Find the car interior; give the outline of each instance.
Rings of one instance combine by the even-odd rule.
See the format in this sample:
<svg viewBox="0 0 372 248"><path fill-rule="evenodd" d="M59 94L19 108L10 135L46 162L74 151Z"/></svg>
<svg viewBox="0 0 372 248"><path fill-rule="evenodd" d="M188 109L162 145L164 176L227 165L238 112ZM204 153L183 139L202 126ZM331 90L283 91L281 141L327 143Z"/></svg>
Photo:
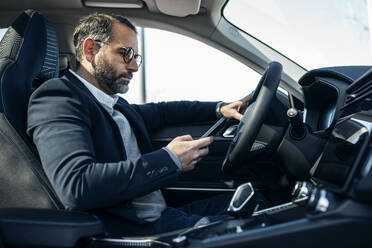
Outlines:
<svg viewBox="0 0 372 248"><path fill-rule="evenodd" d="M372 225L372 170L370 131L368 124L372 121L371 108L372 66L340 66L315 69L308 71L267 45L252 37L245 39L237 34L239 30L222 16L222 10L229 0L93 0L37 1L18 0L0 2L0 28L8 28L0 43L0 247L337 247L368 247L372 240L370 233ZM71 211L65 209L44 172L35 146L26 131L28 100L33 91L45 81L57 77L76 66L75 56L71 38L75 26L81 17L94 12L118 13L129 17L137 27L150 27L186 35L226 53L262 75L253 94L252 100L241 121L222 118L215 123L203 123L172 126L152 132L151 137L155 150L163 147L178 135L187 133L194 137L215 136L208 155L199 164L195 170L182 174L177 182L162 189L168 205L175 207L197 200L223 193L232 193L233 197L227 210L230 216L225 220L167 233L141 236L114 235L109 233L105 219L99 217L99 211ZM268 199L270 207L262 208L253 203L259 193Z"/></svg>

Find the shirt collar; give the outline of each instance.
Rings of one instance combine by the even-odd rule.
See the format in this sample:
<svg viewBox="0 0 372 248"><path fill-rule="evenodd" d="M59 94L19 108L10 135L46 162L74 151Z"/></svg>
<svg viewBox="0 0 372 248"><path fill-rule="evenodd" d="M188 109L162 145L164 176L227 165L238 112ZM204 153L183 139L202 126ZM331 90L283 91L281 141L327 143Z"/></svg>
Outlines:
<svg viewBox="0 0 372 248"><path fill-rule="evenodd" d="M114 110L113 108L119 99L119 96L115 95L109 95L104 92L93 85L86 80L70 69L68 70L79 79L88 89L97 100L107 109L108 109L111 114L112 114Z"/></svg>

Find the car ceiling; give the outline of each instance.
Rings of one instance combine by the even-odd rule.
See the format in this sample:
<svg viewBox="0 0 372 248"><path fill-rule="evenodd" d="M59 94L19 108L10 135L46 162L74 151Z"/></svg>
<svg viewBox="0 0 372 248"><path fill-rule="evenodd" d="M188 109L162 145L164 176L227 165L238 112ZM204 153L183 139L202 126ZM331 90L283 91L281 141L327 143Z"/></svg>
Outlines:
<svg viewBox="0 0 372 248"><path fill-rule="evenodd" d="M76 24L81 17L89 13L100 11L111 13L119 13L128 17L138 26L157 28L179 33L184 34L208 43L208 37L213 31L221 16L221 9L227 0L146 0L144 1L136 0L65 0L61 1L39 0L18 0L14 1L0 1L0 26L4 28L9 26L16 17L25 9L35 9L39 11L44 15L55 25L58 35L61 53L71 53L73 50L71 41L66 41L66 37L70 37ZM140 8L132 8L132 6L144 6ZM92 6L101 6L99 7L90 7ZM116 6L120 8L112 8Z"/></svg>
<svg viewBox="0 0 372 248"><path fill-rule="evenodd" d="M54 23L62 23L75 25L76 21L88 13L99 11L103 11L111 13L121 13L129 17L139 26L156 26L156 22L152 25L148 21L158 22L172 26L176 26L180 23L185 24L185 18L191 21L194 32L201 28L202 33L206 33L208 28L213 28L218 21L221 16L221 9L227 0L143 0L71 0L55 1L41 0L23 0L9 1L0 1L0 25L5 26L9 25L16 16L22 11L29 8L38 10ZM196 25L194 19L199 19L207 20L215 25Z"/></svg>

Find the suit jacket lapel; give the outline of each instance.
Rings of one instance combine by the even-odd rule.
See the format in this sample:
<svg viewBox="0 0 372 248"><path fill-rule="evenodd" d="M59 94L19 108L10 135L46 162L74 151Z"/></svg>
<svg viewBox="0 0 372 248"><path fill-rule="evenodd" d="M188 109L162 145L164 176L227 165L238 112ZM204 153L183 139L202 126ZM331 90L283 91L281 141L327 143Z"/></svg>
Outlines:
<svg viewBox="0 0 372 248"><path fill-rule="evenodd" d="M116 135L115 136L117 137L116 140L120 146L121 148L122 146L121 152L122 158L125 159L127 158L126 152L123 141L121 137L120 131L115 121L112 117L104 108L99 102L93 95L78 78L71 73L70 72L66 72L63 76L64 77L68 79L67 80L71 82L76 86L83 90L83 91L86 95L86 96L96 103L97 103L98 107L100 108L111 124L111 126L115 131Z"/></svg>
<svg viewBox="0 0 372 248"><path fill-rule="evenodd" d="M89 90L76 76L69 72L67 72L63 75L62 79L64 77L68 78L66 79L71 82L76 86L83 90L90 99L99 104L100 107L101 105L98 101Z"/></svg>
<svg viewBox="0 0 372 248"><path fill-rule="evenodd" d="M150 138L147 130L143 121L142 116L139 115L131 105L121 98L119 98L119 100L115 106L119 111L125 115L134 131L136 136L138 145L142 153L147 153L152 151L153 150Z"/></svg>
<svg viewBox="0 0 372 248"><path fill-rule="evenodd" d="M136 136L138 145L140 150L142 154L147 153L152 151L153 149L149 135L142 118L135 110L134 108L123 99L120 97L115 107L117 109L127 118L130 124L133 129ZM124 150L123 152L126 159L126 155L125 148L123 142L121 138L120 131L112 117L106 112L98 101L84 85L82 82L71 73L67 72L64 76L70 81L72 81L75 85L83 90L87 93L87 96L97 103L103 109L105 114L112 123L115 128L118 135L120 141L119 141Z"/></svg>

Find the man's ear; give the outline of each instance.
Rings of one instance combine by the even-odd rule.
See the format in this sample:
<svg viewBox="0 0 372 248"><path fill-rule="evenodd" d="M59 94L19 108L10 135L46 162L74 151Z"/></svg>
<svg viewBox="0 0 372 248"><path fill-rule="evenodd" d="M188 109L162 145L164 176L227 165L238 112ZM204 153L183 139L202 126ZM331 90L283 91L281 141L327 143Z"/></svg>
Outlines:
<svg viewBox="0 0 372 248"><path fill-rule="evenodd" d="M97 46L95 41L91 38L86 38L84 42L83 43L83 58L90 63L92 63L96 54L98 53L98 46Z"/></svg>

